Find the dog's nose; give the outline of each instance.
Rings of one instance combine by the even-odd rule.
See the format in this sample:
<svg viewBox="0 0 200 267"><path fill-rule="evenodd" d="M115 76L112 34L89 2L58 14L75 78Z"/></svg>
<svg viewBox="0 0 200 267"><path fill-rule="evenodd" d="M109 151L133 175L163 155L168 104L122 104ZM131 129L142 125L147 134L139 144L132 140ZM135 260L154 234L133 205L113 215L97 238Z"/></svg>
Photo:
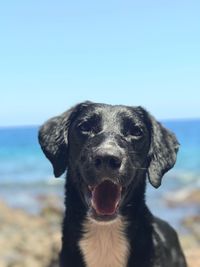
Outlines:
<svg viewBox="0 0 200 267"><path fill-rule="evenodd" d="M94 165L97 170L101 170L105 169L112 170L117 170L121 167L122 161L122 157L121 159L120 155L108 153L98 153L94 158Z"/></svg>

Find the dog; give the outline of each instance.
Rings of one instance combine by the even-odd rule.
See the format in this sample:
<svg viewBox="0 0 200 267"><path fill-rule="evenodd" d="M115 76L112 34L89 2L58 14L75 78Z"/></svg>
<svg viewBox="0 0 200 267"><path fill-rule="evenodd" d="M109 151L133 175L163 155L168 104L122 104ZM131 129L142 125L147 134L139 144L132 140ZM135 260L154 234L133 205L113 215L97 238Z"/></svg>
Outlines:
<svg viewBox="0 0 200 267"><path fill-rule="evenodd" d="M63 223L62 248L60 255L60 267L186 267L186 261L175 230L166 222L152 215L145 202L146 177L154 188L158 188L165 173L174 166L179 145L175 135L164 127L142 107L134 107L119 105L111 105L95 103L87 101L75 106L62 114L47 121L39 130L39 142L44 153L53 165L54 174L57 178L67 171L66 177L65 214Z"/></svg>

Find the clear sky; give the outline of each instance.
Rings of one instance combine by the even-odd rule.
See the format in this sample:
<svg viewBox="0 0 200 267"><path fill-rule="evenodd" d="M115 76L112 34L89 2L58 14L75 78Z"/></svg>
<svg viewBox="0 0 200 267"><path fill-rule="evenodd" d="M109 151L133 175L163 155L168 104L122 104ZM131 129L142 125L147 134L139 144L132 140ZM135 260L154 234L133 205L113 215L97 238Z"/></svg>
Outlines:
<svg viewBox="0 0 200 267"><path fill-rule="evenodd" d="M113 1L109 0L93 1L84 0L76 1L59 0L55 1L47 0L20 0L16 1L9 0L0 2L0 126L41 124L44 120L65 110L76 103L87 99L99 102L105 102L114 104L141 105L145 107L159 119L200 117L200 1L168 0Z"/></svg>

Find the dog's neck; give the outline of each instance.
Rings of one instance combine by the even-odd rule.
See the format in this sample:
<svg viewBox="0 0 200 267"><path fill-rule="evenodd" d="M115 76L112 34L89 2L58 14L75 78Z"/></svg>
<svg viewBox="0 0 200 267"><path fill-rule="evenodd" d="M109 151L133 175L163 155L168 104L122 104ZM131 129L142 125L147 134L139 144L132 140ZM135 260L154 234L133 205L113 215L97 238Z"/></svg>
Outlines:
<svg viewBox="0 0 200 267"><path fill-rule="evenodd" d="M83 224L83 231L84 233L79 242L79 246L83 256L86 267L113 267L111 266L120 267L126 267L128 261L130 248L128 239L126 235L126 226L127 222L120 215L118 218L110 222L102 222L100 223L90 219L91 218L86 218Z"/></svg>

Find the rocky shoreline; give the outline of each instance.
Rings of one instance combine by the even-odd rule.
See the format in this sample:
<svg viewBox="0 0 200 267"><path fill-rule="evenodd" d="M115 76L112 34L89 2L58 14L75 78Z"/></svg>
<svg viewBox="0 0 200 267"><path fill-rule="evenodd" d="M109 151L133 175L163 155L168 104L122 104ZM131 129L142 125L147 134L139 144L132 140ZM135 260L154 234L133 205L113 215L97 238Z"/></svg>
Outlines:
<svg viewBox="0 0 200 267"><path fill-rule="evenodd" d="M63 211L59 204L61 202L55 199L55 196L46 196L41 199L43 204L40 213L36 215L32 215L20 209L12 208L0 200L0 267L58 267L58 255L60 250L61 240L61 228ZM182 223L186 230L180 237L181 242L188 262L188 267L196 267L200 266L200 208L198 213L192 216L186 216ZM200 201L198 197L200 194L200 190L197 194L195 189L195 198L193 192L182 202L183 203L188 203L189 199L199 205ZM180 205L180 198L177 200L173 200L173 205ZM168 204L172 206L172 202Z"/></svg>
<svg viewBox="0 0 200 267"><path fill-rule="evenodd" d="M182 189L176 192L169 194L165 197L166 203L169 207L173 208L180 207L184 207L186 211L185 217L183 219L181 223L184 229L185 229L184 233L179 236L189 267L200 267L200 188L195 189L191 189L185 188L187 189ZM192 214L188 215L190 210L196 211ZM187 213L188 210L188 214Z"/></svg>
<svg viewBox="0 0 200 267"><path fill-rule="evenodd" d="M60 248L61 238L60 232L61 226L61 211L54 206L51 205L44 207L40 214L36 216L28 214L24 211L8 207L5 203L1 202L0 203L0 267L58 267L57 260Z"/></svg>

